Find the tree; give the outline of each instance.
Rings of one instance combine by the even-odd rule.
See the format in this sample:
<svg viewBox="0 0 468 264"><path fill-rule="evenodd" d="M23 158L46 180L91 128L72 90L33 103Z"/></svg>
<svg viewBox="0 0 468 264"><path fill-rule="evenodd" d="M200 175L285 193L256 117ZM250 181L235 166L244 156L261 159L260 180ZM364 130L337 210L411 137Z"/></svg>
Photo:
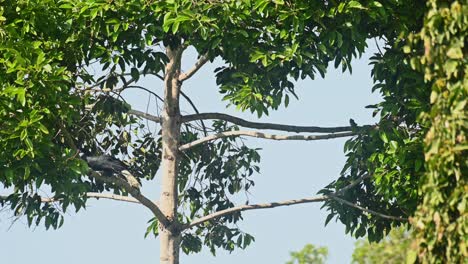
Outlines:
<svg viewBox="0 0 468 264"><path fill-rule="evenodd" d="M410 237L410 233L405 226L404 226L391 230L386 238L377 243L370 243L365 239L361 239L356 242L352 258L353 263L363 264L392 263L406 263L407 258L415 261L416 255L412 249L412 241Z"/></svg>
<svg viewBox="0 0 468 264"><path fill-rule="evenodd" d="M290 261L286 262L286 264L324 264L327 258L328 254L328 249L325 247L317 247L311 244L306 244L303 249L297 252L292 252L290 253L291 257Z"/></svg>
<svg viewBox="0 0 468 264"><path fill-rule="evenodd" d="M347 231L357 237L367 236L372 241L378 241L391 229L414 215L425 193L418 187L434 169L426 164L423 139L433 121L418 117L432 111L430 101L432 81L427 81L414 61L425 48L417 42L409 48L410 35L423 29L423 19L428 9L423 1L285 1L281 0L229 1L101 1L3 0L0 11L0 119L1 125L0 182L6 187L14 187L13 193L1 197L0 204L12 208L16 216L25 215L30 225L44 223L46 227L59 228L63 223L63 212L72 204L77 211L84 207L88 198L106 198L142 204L154 214L146 233L159 236L161 243L161 263L178 263L180 249L186 253L199 252L205 244L213 253L219 248L231 251L236 247L245 248L254 238L234 226L242 217L242 211L321 201L330 213L326 223L335 217L346 225ZM205 64L219 57L225 63L215 71L219 91L227 102L241 110L249 110L260 117L289 103L290 97L296 97L293 80L323 76L329 63L351 72L351 59L359 56L366 49L366 40L375 37L384 38L385 50L373 57L375 88L383 94L384 102L372 107L382 116L378 124L359 126L351 119L350 124L339 127L300 126L254 122L220 113L200 113L183 91L184 82L192 77ZM251 176L258 171L259 153L239 140L241 136L280 140L318 140L352 136L344 147L349 158L340 177L322 190L317 197L271 203L235 205L232 198L237 193L248 190L254 183ZM137 186L120 177L108 177L91 169L84 156L106 154L125 161L136 178L153 180L158 169L162 172L161 195L157 203L147 198ZM140 88L162 101L161 115L137 111L123 100L121 92ZM160 78L164 85L164 94L160 96L137 82L146 75ZM199 53L198 62L188 72L181 72L181 61L187 47L192 47ZM452 149L462 165L456 175L463 175L465 147ZM180 96L191 105L195 114L181 115ZM159 133L151 133L145 120L161 124ZM285 135L267 134L260 130L272 130L298 133ZM38 195L38 188L49 188L51 198ZM452 183L462 189L464 181ZM440 245L441 249L450 248L450 243ZM464 131L465 126L462 122L457 131ZM461 230L454 239L464 237ZM438 248L437 258L443 258ZM466 198L462 191L457 197Z"/></svg>
<svg viewBox="0 0 468 264"><path fill-rule="evenodd" d="M390 232L385 238L378 242L369 242L367 238L363 238L356 241L354 251L352 257L352 263L365 264L375 264L382 263L391 264L406 263L407 257L414 261L416 257L412 248L412 240L406 225L392 229ZM328 255L328 247L317 247L311 244L307 244L303 249L297 252L291 252L292 259L286 264L291 264L295 263L302 264L320 264L325 263Z"/></svg>
<svg viewBox="0 0 468 264"><path fill-rule="evenodd" d="M467 111L468 99L468 73L466 38L468 31L468 21L466 17L468 10L466 2L452 1L438 1L430 0L428 4L429 9L425 16L424 26L420 32L414 36L414 43L408 47L424 46L424 53L420 53L414 59L413 67L423 73L425 79L431 86L431 93L430 97L431 109L422 115L422 122L429 124L427 133L424 138L425 146L425 158L427 171L421 180L419 191L422 198L415 216L411 221L415 228L414 236L418 244L418 251L421 262L438 263L463 263L468 259L467 240L468 214L466 208L468 200L467 190L468 182L468 145L467 141L468 121Z"/></svg>

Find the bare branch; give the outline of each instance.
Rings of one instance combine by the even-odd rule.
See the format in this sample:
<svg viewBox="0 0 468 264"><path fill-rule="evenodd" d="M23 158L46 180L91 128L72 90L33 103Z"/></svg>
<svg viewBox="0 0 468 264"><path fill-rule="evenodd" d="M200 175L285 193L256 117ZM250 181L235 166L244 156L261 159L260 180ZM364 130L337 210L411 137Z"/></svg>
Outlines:
<svg viewBox="0 0 468 264"><path fill-rule="evenodd" d="M285 125L283 124L267 123L253 122L249 121L233 116L221 113L203 113L199 114L187 115L182 117L182 122L188 122L196 120L202 120L215 119L227 121L235 124L240 126L257 129L266 129L293 132L300 133L298 132L321 133L331 133L352 131L351 126L337 127L328 127L306 126Z"/></svg>
<svg viewBox="0 0 468 264"><path fill-rule="evenodd" d="M276 140L307 140L305 141L314 140L319 140L336 138L343 137L348 137L356 134L353 132L335 133L323 135L275 135L252 131L228 131L208 136L191 142L183 145L179 147L179 151L183 151L203 143L221 138L233 136L246 136L260 138Z"/></svg>
<svg viewBox="0 0 468 264"><path fill-rule="evenodd" d="M182 230L190 228L201 224L207 221L215 219L220 217L238 212L256 209L263 209L279 207L283 206L287 206L305 203L318 202L328 200L328 198L324 196L318 196L316 197L307 198L301 199L289 200L285 201L268 203L263 204L243 205L223 210L207 215L196 220L182 227Z"/></svg>
<svg viewBox="0 0 468 264"><path fill-rule="evenodd" d="M205 222L224 216L238 212L257 209L265 209L300 204L304 203L321 202L332 199L334 199L345 204L361 210L366 212L372 214L379 216L383 218L395 220L400 221L406 221L409 219L386 215L360 206L352 203L348 201L342 199L337 196L352 188L363 181L371 176L368 173L355 180L345 187L331 194L301 199L290 200L284 201L261 204L247 205L243 205L219 211L205 216L197 219L188 224L181 227L181 230L189 229L195 226L197 226Z"/></svg>
<svg viewBox="0 0 468 264"><path fill-rule="evenodd" d="M161 224L165 226L165 227L170 226L171 222L169 220L162 212L159 208L156 203L153 202L143 195L141 193L139 189L133 187L126 181L120 178L116 177L105 177L94 171L90 171L89 176L98 180L102 182L109 183L122 188L132 195L132 196L142 204L151 210Z"/></svg>
<svg viewBox="0 0 468 264"><path fill-rule="evenodd" d="M185 73L180 74L179 79L180 82L182 82L188 79L194 75L209 59L207 54L203 55L202 55L192 68Z"/></svg>
<svg viewBox="0 0 468 264"><path fill-rule="evenodd" d="M100 199L100 198L126 202L133 203L141 204L137 199L132 197L120 195L113 194L107 193L101 193L89 192L85 195L89 198L93 198Z"/></svg>
<svg viewBox="0 0 468 264"><path fill-rule="evenodd" d="M131 109L127 112L132 115L133 115L156 122L157 123L161 123L163 119L157 116L152 115L138 110Z"/></svg>

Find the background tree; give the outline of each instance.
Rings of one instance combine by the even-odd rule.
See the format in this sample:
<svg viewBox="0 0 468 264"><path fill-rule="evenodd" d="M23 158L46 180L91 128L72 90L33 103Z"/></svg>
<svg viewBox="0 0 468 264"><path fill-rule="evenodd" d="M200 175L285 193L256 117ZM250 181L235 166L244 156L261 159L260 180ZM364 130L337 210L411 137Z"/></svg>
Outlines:
<svg viewBox="0 0 468 264"><path fill-rule="evenodd" d="M291 257L290 261L286 262L286 264L322 264L326 263L326 261L328 254L328 248L324 247L317 247L311 244L306 244L304 248L299 251L290 253Z"/></svg>
<svg viewBox="0 0 468 264"><path fill-rule="evenodd" d="M467 241L468 219L467 206L468 147L467 138L468 124L467 107L468 99L467 54L466 37L468 33L468 9L466 2L452 1L436 1L430 0L428 4L429 9L425 16L424 26L420 32L414 36L414 44L408 46L409 51L413 50L415 46L424 46L424 53L420 52L413 60L412 66L424 75L426 82L431 84L431 93L430 97L431 109L422 115L422 122L427 123L429 129L424 139L425 147L425 158L427 171L421 179L419 191L422 201L412 222L415 228L414 236L419 246L419 254L421 262L436 263L464 263L468 258Z"/></svg>
<svg viewBox="0 0 468 264"><path fill-rule="evenodd" d="M416 256L415 252L412 248L414 245L406 226L403 226L392 229L390 232L385 238L378 242L369 242L368 238L362 238L356 241L354 251L352 257L352 263L365 264L379 264L383 263L388 264L393 264L406 263L407 259L412 260L411 263L415 262ZM303 264L309 263L312 264L320 264L327 263L328 247L317 247L311 244L307 244L303 249L297 252L291 252L291 260L285 263L290 264L296 263Z"/></svg>
<svg viewBox="0 0 468 264"><path fill-rule="evenodd" d="M410 233L405 226L402 226L391 230L387 236L379 242L370 242L366 239L361 239L356 242L352 258L353 263L364 264L371 264L384 263L389 264L406 263L407 259L411 260L412 264L416 259L416 254L414 254L414 249L412 249L412 241L410 237Z"/></svg>
<svg viewBox="0 0 468 264"><path fill-rule="evenodd" d="M204 244L214 253L219 247L231 251L236 247L245 248L254 238L234 225L242 218L241 211L312 202L323 202L330 214L326 222L336 217L352 235L378 241L392 228L406 221L425 205L432 191L427 191L427 176L440 170L425 163L423 138L427 135L426 146L432 145L430 129L442 109L429 103L434 79L426 78L415 61L425 50L419 41L409 48L413 34L421 31L426 10L425 1L249 1L69 1L3 0L0 11L0 116L1 128L0 181L7 188L12 187L12 193L0 199L1 205L8 205L17 216L25 215L29 222L57 228L63 224L63 213L71 204L78 210L84 207L88 198L106 198L142 204L153 213L146 233L160 236L161 263L178 263L180 249L186 253L199 252ZM381 117L377 125L359 127L352 119L349 125L338 127L299 126L253 122L220 113L200 113L183 91L184 82L193 76L205 64L219 58L225 63L215 71L219 91L230 105L256 113L259 117L288 104L291 96L296 97L293 80L323 76L329 63L351 72L351 59L360 56L366 47L366 40L375 37L383 38L385 48L373 57L375 89L383 94L384 102L373 106ZM234 194L250 190L254 183L252 175L259 170L260 157L257 151L246 146L240 136L280 140L316 140L353 136L344 147L349 158L340 177L322 190L318 197L262 204L234 204ZM140 179L153 180L157 170L162 170L161 195L157 204L121 177L106 177L90 169L83 156L108 154L125 161L130 170ZM465 144L464 87L458 78L464 74L449 67L459 90L455 98L461 102L454 130L456 141L452 141L454 159L442 160L443 167L452 162L456 179L463 179L464 171ZM120 93L131 89L143 89L163 103L159 114L139 112L126 103ZM431 244L422 239L421 259L431 262L443 259L457 260L462 254L442 254L453 250L449 243ZM455 191L457 213L448 210L442 230L453 221L461 221L452 240L462 242L465 211L466 194ZM193 47L199 54L198 62L187 72L181 72L181 61L187 47ZM145 76L154 76L163 82L164 94L158 95L150 88L139 86L138 81ZM457 70L466 64L461 55L463 44L453 52ZM464 37L467 21L457 20L453 35ZM181 115L180 96L190 104L195 114ZM452 190L462 190L466 184L463 180L454 182L446 197L452 197ZM271 130L300 133L289 135L268 134L257 130ZM454 0L453 8L461 14L463 7ZM40 189L47 189L50 198L38 195ZM420 119L422 113L431 113L430 118ZM161 125L157 130L147 120ZM441 223L435 214L431 214L436 223ZM443 88L447 82L438 81Z"/></svg>

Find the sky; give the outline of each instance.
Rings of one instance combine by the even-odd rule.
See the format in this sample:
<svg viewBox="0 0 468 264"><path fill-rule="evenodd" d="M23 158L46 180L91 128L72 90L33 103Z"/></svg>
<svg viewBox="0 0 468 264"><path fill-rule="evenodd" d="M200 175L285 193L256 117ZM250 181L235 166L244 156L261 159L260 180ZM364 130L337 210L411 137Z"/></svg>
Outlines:
<svg viewBox="0 0 468 264"><path fill-rule="evenodd" d="M159 239L144 238L147 222L152 216L148 209L139 205L101 199L89 201L88 208L77 213L71 211L66 213L64 226L58 230L47 230L43 227L29 228L24 218L12 224L11 212L0 213L0 247L1 263L13 264L34 263L40 264L44 263L51 264L111 263L115 264L134 263L144 264L159 263ZM201 112L219 112L233 115L253 121L315 126L348 126L350 117L360 125L376 123L370 110L363 107L380 101L379 94L371 94L372 82L370 74L369 57L377 50L371 41L367 52L353 63L353 74L343 73L330 67L325 79L307 80L296 82L296 90L300 100L291 99L288 107L279 109L260 119L254 114L238 112L234 107L226 108L227 102L223 101L216 85L213 70L222 64L220 60L207 64L194 76L184 83L183 91L190 96ZM255 242L245 250L237 249L231 253L219 250L214 257L205 247L201 253L188 255L181 252L181 263L201 264L222 263L284 263L289 260L289 252L299 250L307 243L329 247L328 263L350 263L355 240L344 232L344 225L332 221L324 227L327 212L320 209L322 202L269 209L243 212L244 220L238 224L241 229L255 237ZM262 203L315 196L319 190L338 177L345 161L343 146L345 138L320 141L274 141L246 138L247 146L261 148L261 173L254 176L256 185L250 191L250 203ZM134 90L124 95L134 109L154 111L154 99L148 104L146 94ZM158 176L154 182L144 184L142 192L153 200L159 198L160 180ZM154 78L145 78L140 84L159 94L162 94L162 82ZM197 55L193 50L188 50L181 69L187 70L192 67ZM185 113L192 113L189 107L184 107ZM0 187L0 194L5 194L5 190ZM278 134L284 133L269 131Z"/></svg>

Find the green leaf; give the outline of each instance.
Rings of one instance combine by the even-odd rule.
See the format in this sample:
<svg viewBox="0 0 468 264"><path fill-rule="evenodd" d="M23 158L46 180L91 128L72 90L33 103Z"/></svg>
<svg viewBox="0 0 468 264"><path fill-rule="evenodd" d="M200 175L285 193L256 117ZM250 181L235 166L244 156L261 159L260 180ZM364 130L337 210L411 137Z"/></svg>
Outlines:
<svg viewBox="0 0 468 264"><path fill-rule="evenodd" d="M28 137L26 137L24 141L29 150L32 151L33 149L33 144L30 138Z"/></svg>
<svg viewBox="0 0 468 264"><path fill-rule="evenodd" d="M452 59L462 59L463 57L463 53L461 48L459 47L451 47L447 52L447 57L448 57Z"/></svg>
<svg viewBox="0 0 468 264"><path fill-rule="evenodd" d="M25 89L23 88L17 88L17 99L22 106L25 106L26 102L26 98Z"/></svg>
<svg viewBox="0 0 468 264"><path fill-rule="evenodd" d="M380 137L384 143L388 143L388 139L386 133L385 132L381 132L380 134L379 132Z"/></svg>
<svg viewBox="0 0 468 264"><path fill-rule="evenodd" d="M350 1L347 6L348 8L363 9L365 8L357 1Z"/></svg>
<svg viewBox="0 0 468 264"><path fill-rule="evenodd" d="M137 68L132 68L131 71L131 77L136 81L140 80L139 79L140 74Z"/></svg>
<svg viewBox="0 0 468 264"><path fill-rule="evenodd" d="M177 32L179 28L180 22L176 20L172 25L172 32L173 34L177 33Z"/></svg>
<svg viewBox="0 0 468 264"><path fill-rule="evenodd" d="M28 180L30 176L30 167L28 166L27 165L24 169L24 173L23 178L24 180Z"/></svg>
<svg viewBox="0 0 468 264"><path fill-rule="evenodd" d="M43 132L45 134L49 134L49 132L47 128L41 123L39 123L38 126L39 126L39 130Z"/></svg>

